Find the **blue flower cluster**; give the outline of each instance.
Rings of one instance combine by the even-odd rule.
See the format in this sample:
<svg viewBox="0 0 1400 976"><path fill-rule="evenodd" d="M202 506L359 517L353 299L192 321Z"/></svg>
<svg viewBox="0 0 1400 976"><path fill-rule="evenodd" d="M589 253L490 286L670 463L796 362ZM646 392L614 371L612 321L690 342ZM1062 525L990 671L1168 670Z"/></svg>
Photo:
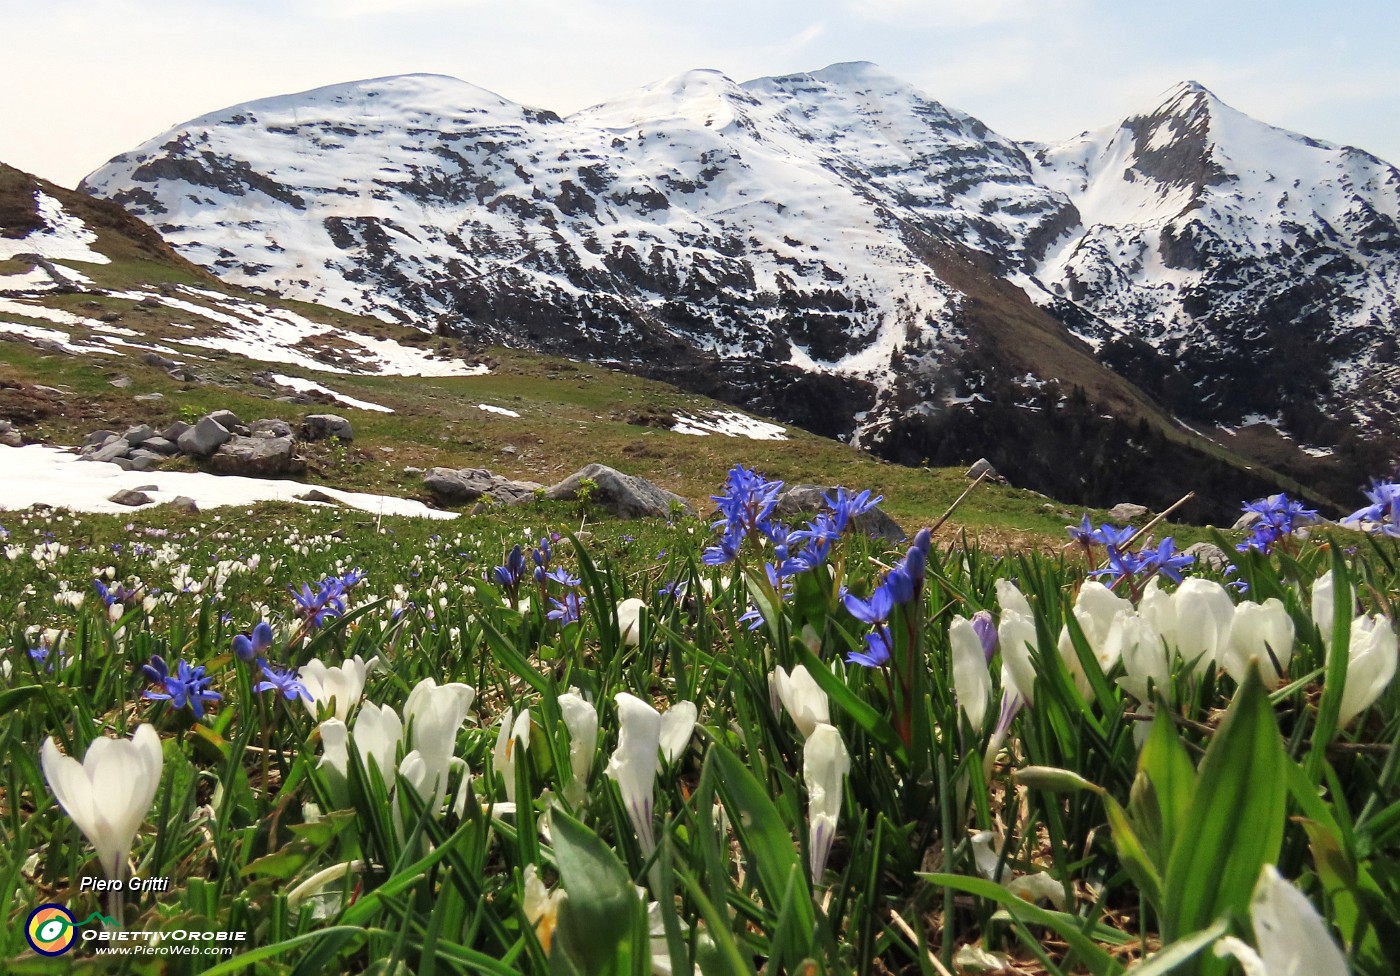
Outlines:
<svg viewBox="0 0 1400 976"><path fill-rule="evenodd" d="M1291 535L1295 529L1316 519L1319 513L1315 510L1308 509L1300 502L1289 498L1286 494L1281 493L1268 497L1243 504L1242 509L1246 514L1254 514L1259 517L1252 523L1250 535L1236 546L1237 551L1244 552L1255 549L1269 554L1280 539Z"/></svg>
<svg viewBox="0 0 1400 976"><path fill-rule="evenodd" d="M365 574L357 568L342 576L329 576L315 584L303 583L299 591L294 585L288 587L295 601L298 615L304 620L309 628L315 629L323 626L326 620L343 616L346 611L344 596L365 579Z"/></svg>
<svg viewBox="0 0 1400 976"><path fill-rule="evenodd" d="M1105 523L1095 528L1086 513L1079 525L1066 527L1071 540L1082 545L1088 554L1096 546L1105 546L1109 565L1093 571L1087 575L1111 577L1110 588L1127 579L1135 587L1143 585L1153 576L1159 573L1176 583L1182 581L1182 571L1194 563L1196 557L1178 552L1172 537L1164 537L1156 547L1145 546L1135 554L1126 549L1136 532L1130 527L1116 527Z"/></svg>
<svg viewBox="0 0 1400 976"><path fill-rule="evenodd" d="M922 529L916 536L902 561L889 571L867 600L845 593L842 600L848 610L856 619L874 628L865 638L866 646L863 651L851 651L846 661L870 667L883 667L890 661L893 645L888 623L895 607L910 603L922 590L931 543L931 535L929 529Z"/></svg>
<svg viewBox="0 0 1400 976"><path fill-rule="evenodd" d="M1400 538L1400 483L1377 480L1365 493L1371 504L1359 510L1342 521L1344 525L1364 531L1377 532L1393 538Z"/></svg>
<svg viewBox="0 0 1400 976"><path fill-rule="evenodd" d="M139 591L131 590L120 584L112 588L107 587L100 579L93 579L94 587L97 594L108 608L116 604L124 604L133 598L139 595Z"/></svg>
<svg viewBox="0 0 1400 976"><path fill-rule="evenodd" d="M204 665L192 666L185 660L178 661L176 673L171 674L167 664L160 655L153 655L147 664L142 666L142 671L148 681L165 690L161 691L148 690L143 694L146 699L170 701L173 708L189 707L197 720L204 718L206 703L222 700L221 694L209 688L212 680L206 673Z"/></svg>

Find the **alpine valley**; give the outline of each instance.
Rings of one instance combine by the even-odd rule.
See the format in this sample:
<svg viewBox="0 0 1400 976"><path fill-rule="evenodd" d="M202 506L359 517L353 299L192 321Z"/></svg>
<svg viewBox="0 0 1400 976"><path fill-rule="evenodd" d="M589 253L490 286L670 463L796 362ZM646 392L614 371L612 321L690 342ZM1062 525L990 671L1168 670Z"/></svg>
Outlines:
<svg viewBox="0 0 1400 976"><path fill-rule="evenodd" d="M1336 510L1350 507L1358 486L1393 463L1400 443L1400 171L1361 150L1324 143L1252 120L1189 81L1128 119L1051 146L1016 142L864 62L738 84L716 71L693 71L564 118L444 76L412 75L362 81L242 104L189 121L106 163L80 187L148 221L179 254L228 282L473 341L586 359L671 382L910 464L956 464L985 456L1013 482L1080 503L1132 499L1161 507L1192 488L1203 497L1197 515L1226 516L1239 499L1289 486Z"/></svg>

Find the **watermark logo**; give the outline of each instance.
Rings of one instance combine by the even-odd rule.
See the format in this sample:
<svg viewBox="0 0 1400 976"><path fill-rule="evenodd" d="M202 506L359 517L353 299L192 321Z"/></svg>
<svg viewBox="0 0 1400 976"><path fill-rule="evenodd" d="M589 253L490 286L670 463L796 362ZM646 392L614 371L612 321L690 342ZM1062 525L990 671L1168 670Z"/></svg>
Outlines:
<svg viewBox="0 0 1400 976"><path fill-rule="evenodd" d="M96 912L81 922L76 922L66 907L56 904L44 904L32 911L26 924L25 933L28 943L37 953L48 956L58 956L68 951L76 942L76 929L97 919L106 925L114 924L111 919Z"/></svg>

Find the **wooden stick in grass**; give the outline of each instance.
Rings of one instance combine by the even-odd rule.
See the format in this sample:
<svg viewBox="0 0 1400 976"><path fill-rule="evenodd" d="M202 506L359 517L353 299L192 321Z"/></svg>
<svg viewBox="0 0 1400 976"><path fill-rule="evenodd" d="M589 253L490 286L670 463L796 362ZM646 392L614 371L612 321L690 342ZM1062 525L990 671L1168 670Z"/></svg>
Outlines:
<svg viewBox="0 0 1400 976"><path fill-rule="evenodd" d="M990 471L983 471L964 491L952 504L948 509L930 528L930 535L934 534L954 513L960 505L970 494L988 475Z"/></svg>

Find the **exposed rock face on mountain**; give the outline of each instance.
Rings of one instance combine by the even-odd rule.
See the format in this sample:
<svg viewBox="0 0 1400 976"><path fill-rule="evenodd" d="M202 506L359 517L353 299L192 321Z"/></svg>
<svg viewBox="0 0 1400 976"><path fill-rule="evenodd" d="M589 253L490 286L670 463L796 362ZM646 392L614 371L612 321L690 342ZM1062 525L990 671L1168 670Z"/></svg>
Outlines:
<svg viewBox="0 0 1400 976"><path fill-rule="evenodd" d="M1166 470L1199 453L1171 413L1195 425L1270 422L1297 439L1267 459L1324 488L1350 485L1393 446L1400 272L1400 173L1361 151L1328 146L1251 121L1189 83L1151 112L1056 146L1019 145L864 63L738 84L713 71L694 71L563 119L441 76L414 75L360 82L240 105L196 119L111 161L84 184L147 219L184 255L230 281L483 340L623 364L912 463L990 461L1017 483L1089 501L1129 492L1151 504L1238 469Z"/></svg>

